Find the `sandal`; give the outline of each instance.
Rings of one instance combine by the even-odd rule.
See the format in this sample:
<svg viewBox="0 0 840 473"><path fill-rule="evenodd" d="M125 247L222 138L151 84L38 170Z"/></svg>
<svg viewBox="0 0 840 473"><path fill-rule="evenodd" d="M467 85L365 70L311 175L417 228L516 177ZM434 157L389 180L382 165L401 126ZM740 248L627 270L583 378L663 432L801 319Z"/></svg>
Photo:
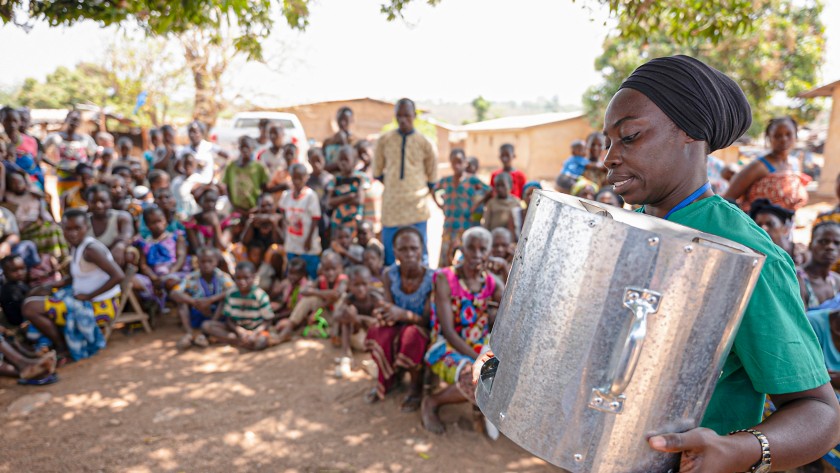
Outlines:
<svg viewBox="0 0 840 473"><path fill-rule="evenodd" d="M26 379L20 378L16 381L20 385L35 386L42 386L56 383L59 379L57 374L53 373L38 379Z"/></svg>
<svg viewBox="0 0 840 473"><path fill-rule="evenodd" d="M376 388L372 388L371 390L364 395L364 401L368 404L373 404L379 401L380 401L380 399Z"/></svg>
<svg viewBox="0 0 840 473"><path fill-rule="evenodd" d="M201 348L206 348L209 346L209 342L207 338L204 334L200 334L193 338L192 343L197 346Z"/></svg>
<svg viewBox="0 0 840 473"><path fill-rule="evenodd" d="M401 412L408 413L417 411L420 408L422 400L422 395L418 393L408 393L403 400L400 406Z"/></svg>
<svg viewBox="0 0 840 473"><path fill-rule="evenodd" d="M183 351L187 349L191 346L193 342L193 338L191 334L186 334L176 343L176 347L179 351Z"/></svg>

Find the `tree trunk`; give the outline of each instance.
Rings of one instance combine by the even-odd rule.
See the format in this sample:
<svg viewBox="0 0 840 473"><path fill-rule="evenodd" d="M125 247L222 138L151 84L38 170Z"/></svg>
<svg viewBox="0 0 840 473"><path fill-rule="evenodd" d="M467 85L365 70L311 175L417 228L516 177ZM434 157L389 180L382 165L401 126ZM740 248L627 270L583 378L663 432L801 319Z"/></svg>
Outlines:
<svg viewBox="0 0 840 473"><path fill-rule="evenodd" d="M203 31L191 31L180 36L184 48L186 61L192 73L195 90L193 118L205 124L209 129L214 125L220 112L223 108L223 83L222 79L230 61L236 52L227 42L211 40L210 34Z"/></svg>

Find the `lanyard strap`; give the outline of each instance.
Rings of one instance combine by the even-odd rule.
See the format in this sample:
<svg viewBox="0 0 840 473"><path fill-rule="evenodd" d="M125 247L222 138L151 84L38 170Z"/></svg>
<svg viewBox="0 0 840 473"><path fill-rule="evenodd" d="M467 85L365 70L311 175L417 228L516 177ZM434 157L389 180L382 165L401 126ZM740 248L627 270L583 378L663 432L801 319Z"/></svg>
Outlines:
<svg viewBox="0 0 840 473"><path fill-rule="evenodd" d="M668 220L673 213L686 207L698 199L704 193L711 189L711 185L708 181L706 183L690 195L680 202L667 213L664 217L665 220Z"/></svg>

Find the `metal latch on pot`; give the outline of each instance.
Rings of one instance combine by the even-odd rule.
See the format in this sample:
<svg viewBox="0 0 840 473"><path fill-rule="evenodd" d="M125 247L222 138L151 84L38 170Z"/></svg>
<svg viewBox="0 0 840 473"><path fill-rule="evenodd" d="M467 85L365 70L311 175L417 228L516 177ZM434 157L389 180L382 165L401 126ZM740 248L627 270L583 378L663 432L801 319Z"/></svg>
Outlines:
<svg viewBox="0 0 840 473"><path fill-rule="evenodd" d="M647 316L657 312L662 298L661 294L648 289L627 287L625 291L623 302L623 306L629 309L633 315L632 323L620 355L613 365L605 387L593 388L588 407L604 412L621 414L626 397L624 393L632 378L641 353L646 333Z"/></svg>

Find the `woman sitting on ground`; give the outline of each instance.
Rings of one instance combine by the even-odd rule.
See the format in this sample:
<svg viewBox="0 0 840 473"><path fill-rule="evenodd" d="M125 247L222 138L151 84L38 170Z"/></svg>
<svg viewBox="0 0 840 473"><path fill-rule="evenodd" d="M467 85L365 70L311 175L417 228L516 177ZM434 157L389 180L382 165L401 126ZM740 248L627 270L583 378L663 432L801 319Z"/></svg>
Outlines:
<svg viewBox="0 0 840 473"><path fill-rule="evenodd" d="M190 254L195 254L199 248L207 246L214 247L221 251L226 251L227 239L221 228L221 220L216 209L216 203L221 195L215 186L207 186L199 189L196 193L196 198L202 210L184 223L188 242Z"/></svg>
<svg viewBox="0 0 840 473"><path fill-rule="evenodd" d="M186 277L189 271L186 265L187 259L187 245L184 236L181 232L171 232L166 229L167 224L164 213L159 207L151 206L144 210L143 216L151 233L150 238L139 240L137 245L140 252L140 274L135 276L135 284L141 292L140 297L146 300L154 300L162 311L166 300L166 296L171 289Z"/></svg>
<svg viewBox="0 0 840 473"><path fill-rule="evenodd" d="M423 399L422 407L422 419L424 427L432 433L444 433L444 426L438 415L438 410L442 405L464 402L475 402L475 388L472 382L472 365L488 341L495 314L503 292L504 284L500 279L485 269L490 255L492 240L491 232L479 226L468 230L463 234L463 261L458 266L440 269L435 275L435 302L432 314L432 328L431 345L424 359L433 371L448 387Z"/></svg>
<svg viewBox="0 0 840 473"><path fill-rule="evenodd" d="M95 185L88 189L87 200L89 204L89 226L88 235L100 241L110 250L117 264L124 269L126 262L126 251L129 247L134 236L134 225L132 217L128 212L112 209L111 193L109 189L103 185Z"/></svg>
<svg viewBox="0 0 840 473"><path fill-rule="evenodd" d="M424 247L422 234L412 227L403 227L396 231L393 242L397 263L385 270L383 277L385 300L373 312L379 323L368 330L366 345L378 367L378 379L376 387L366 395L367 402L375 402L384 398L397 381L402 370L408 371L411 376L410 391L401 404L402 412L412 412L420 407L422 388L422 364L428 341L427 328L431 310L430 297L433 286L433 271L422 263Z"/></svg>

